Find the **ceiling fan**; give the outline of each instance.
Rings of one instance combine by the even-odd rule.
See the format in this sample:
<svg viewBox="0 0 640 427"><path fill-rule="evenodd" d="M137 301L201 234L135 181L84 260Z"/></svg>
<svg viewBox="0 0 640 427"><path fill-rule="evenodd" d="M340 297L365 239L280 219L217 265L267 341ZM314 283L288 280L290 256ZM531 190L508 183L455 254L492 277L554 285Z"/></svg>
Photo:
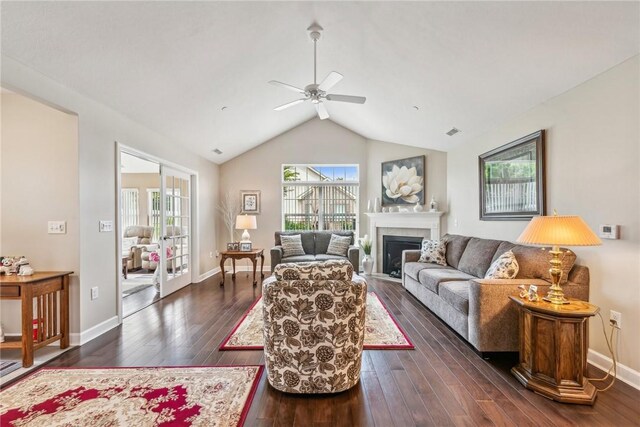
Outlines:
<svg viewBox="0 0 640 427"><path fill-rule="evenodd" d="M315 22L306 30L310 31L310 36L314 43L314 81L303 89L288 84L273 80L268 83L296 92L304 96L304 97L274 108L275 111L280 111L309 100L314 104L319 118L323 120L329 117L328 111L324 105L324 101L334 101L361 104L365 104L366 97L334 94L327 94L327 91L340 81L343 77L343 75L335 71L330 72L320 84L317 84L316 77L317 73L316 56L316 48L317 42L320 38L323 28Z"/></svg>

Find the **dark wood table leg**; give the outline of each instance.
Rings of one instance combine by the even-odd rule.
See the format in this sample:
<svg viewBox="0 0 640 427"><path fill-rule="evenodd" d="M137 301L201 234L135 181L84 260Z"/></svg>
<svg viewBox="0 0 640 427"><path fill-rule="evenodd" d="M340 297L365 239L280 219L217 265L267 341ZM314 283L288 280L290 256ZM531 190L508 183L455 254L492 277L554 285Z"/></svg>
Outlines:
<svg viewBox="0 0 640 427"><path fill-rule="evenodd" d="M253 268L253 285L254 287L257 286L256 275L257 257L255 256L253 256L251 260L252 260Z"/></svg>
<svg viewBox="0 0 640 427"><path fill-rule="evenodd" d="M128 273L128 267L127 262L126 260L123 264L123 271L124 279L127 279Z"/></svg>
<svg viewBox="0 0 640 427"><path fill-rule="evenodd" d="M261 253L260 255L261 259L261 263L260 270L261 279L264 279L264 272L263 274L264 266L264 260L265 258L264 253Z"/></svg>
<svg viewBox="0 0 640 427"><path fill-rule="evenodd" d="M234 258L232 258L233 271L232 275L232 279L235 280L236 278L236 259Z"/></svg>
<svg viewBox="0 0 640 427"><path fill-rule="evenodd" d="M222 279L220 283L220 286L224 286L225 280L225 272L224 265L226 258L223 254L221 257L220 266L222 277Z"/></svg>
<svg viewBox="0 0 640 427"><path fill-rule="evenodd" d="M69 346L69 279L69 275L66 275L61 278L62 282L61 309L60 317L61 319L61 331L62 335L61 339L60 348L64 349Z"/></svg>
<svg viewBox="0 0 640 427"><path fill-rule="evenodd" d="M22 342L22 363L23 367L29 367L33 365L33 327L32 323L33 309L33 305L32 286L24 286L21 288L22 292L22 334L21 338Z"/></svg>

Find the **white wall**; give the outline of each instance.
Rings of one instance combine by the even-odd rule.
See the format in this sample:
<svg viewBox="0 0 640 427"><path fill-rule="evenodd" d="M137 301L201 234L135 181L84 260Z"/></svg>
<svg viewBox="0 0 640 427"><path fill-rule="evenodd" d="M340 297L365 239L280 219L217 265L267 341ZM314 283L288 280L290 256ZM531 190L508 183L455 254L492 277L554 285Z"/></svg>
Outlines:
<svg viewBox="0 0 640 427"><path fill-rule="evenodd" d="M381 196L381 162L419 155L426 155L426 193L429 197L434 194L443 200L446 193L446 153L397 144L369 140L329 120L312 119L221 165L220 170L220 190L223 195L227 190L239 195L239 190L261 190L262 203L261 214L257 217L258 229L251 231L251 237L254 247L265 248L265 265L270 266L269 249L274 245L274 232L281 229L282 202L281 169L282 164L359 164L360 188L360 214L359 232L361 236L367 233L368 225L366 216L361 214L367 209L367 200ZM223 222L219 221L218 238L218 250L223 250L228 239L228 233Z"/></svg>
<svg viewBox="0 0 640 427"><path fill-rule="evenodd" d="M198 186L202 194L197 215L200 226L200 262L199 273L204 273L215 264L208 254L215 249L215 197L218 185L218 166L190 152L180 150L174 147L173 141L134 122L111 109L84 96L9 58L2 57L2 87L29 94L35 98L53 104L78 115L79 132L78 149L80 264L79 300L72 308L80 319L79 328L71 332L85 332L91 328L114 319L116 312L117 254L115 233L98 233L98 220L111 220L115 222L116 208L115 200L116 192L115 141L198 172L199 176ZM99 288L100 297L93 302L90 298L90 289L95 286ZM20 179L33 179L30 175Z"/></svg>
<svg viewBox="0 0 640 427"><path fill-rule="evenodd" d="M142 225L149 225L148 193L148 189L160 189L160 175L158 170L158 173L121 173L121 185L122 189L138 189L138 219L137 224Z"/></svg>
<svg viewBox="0 0 640 427"><path fill-rule="evenodd" d="M20 95L3 91L1 95L1 184L0 188L1 202L0 208L1 214L0 255L23 255L28 258L33 268L42 271L75 271L70 280L70 303L77 306L79 300L78 273L80 264L78 153L78 116L65 113ZM3 300L1 321L8 333L21 333L20 301ZM67 234L47 234L47 224L48 220L65 220L67 227ZM70 328L76 331L79 327L79 314L75 310L70 316Z"/></svg>
<svg viewBox="0 0 640 427"><path fill-rule="evenodd" d="M604 240L602 247L572 248L578 256L578 263L588 266L591 274L590 301L599 306L607 324L610 309L621 311L623 318L623 328L620 334L619 361L636 371L640 370L640 220L640 182L639 79L640 73L638 56L636 56L589 81L536 107L520 117L478 138L472 143L449 152L447 169L450 212L448 231L452 233L509 240L514 241L528 223L513 221L478 221L478 155L540 129L546 129L547 200L548 214L557 209L559 213L580 215L596 231L599 224L619 224L621 228L621 240ZM609 355L603 336L600 319L591 320L590 347L601 354Z"/></svg>

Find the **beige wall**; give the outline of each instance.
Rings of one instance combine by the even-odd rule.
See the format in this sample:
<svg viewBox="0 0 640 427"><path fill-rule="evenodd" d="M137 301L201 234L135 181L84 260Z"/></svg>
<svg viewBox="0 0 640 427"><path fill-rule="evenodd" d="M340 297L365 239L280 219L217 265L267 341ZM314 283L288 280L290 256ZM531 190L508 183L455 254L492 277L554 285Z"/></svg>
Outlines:
<svg viewBox="0 0 640 427"><path fill-rule="evenodd" d="M78 146L74 167L78 172L79 192L79 236L80 240L79 293L78 300L72 302L71 310L75 319L79 319L79 326L73 329L71 338L80 333L76 338L83 341L113 325L117 314L117 285L118 281L116 239L116 233L100 233L98 226L100 220L116 221L116 142L191 170L198 174L198 188L201 194L197 211L193 213L200 227L199 231L200 243L196 260L200 262L196 271L203 275L215 266L215 259L209 256L216 248L216 221L215 200L218 184L218 166L211 162L188 151L178 149L173 141L133 121L104 105L90 99L9 58L2 57L2 86L58 106L64 110L76 113L78 117ZM36 179L41 182L37 175L21 174L12 178L14 182ZM98 287L100 296L96 301L90 298L92 287ZM34 222L31 227L40 226Z"/></svg>
<svg viewBox="0 0 640 427"><path fill-rule="evenodd" d="M17 94L2 92L1 97L1 201L1 214L0 255L25 255L35 270L75 271L71 278L71 305L78 305L79 291L79 219L78 128L78 118ZM8 333L20 333L20 301L5 301L1 302L2 312L1 321ZM47 234L47 223L50 219L66 221L67 234ZM78 310L72 311L70 321L72 330L79 330Z"/></svg>
<svg viewBox="0 0 640 427"><path fill-rule="evenodd" d="M138 225L149 225L148 214L148 198L147 189L159 189L160 185L160 174L159 173L125 173L121 174L121 187L124 189L138 189L139 206L138 215Z"/></svg>
<svg viewBox="0 0 640 427"><path fill-rule="evenodd" d="M367 200L381 196L381 162L419 155L426 155L427 183L427 195L435 194L443 200L446 193L446 153L397 144L369 140L329 120L312 119L233 159L220 166L220 190L222 194L228 191L239 195L239 190L260 190L262 199L261 214L257 216L258 229L251 231L251 237L254 247L266 248L266 266L270 265L268 252L274 243L274 232L281 229L281 165L286 164L359 164L360 186L360 214L359 232L361 236L367 233L368 225L366 216L361 214L367 209ZM222 221L218 222L218 250L224 250L229 234ZM241 231L236 234L236 239L240 237Z"/></svg>
<svg viewBox="0 0 640 427"><path fill-rule="evenodd" d="M510 240L515 241L527 222L495 221L478 221L478 155L540 129L547 130L547 200L548 214L555 208L561 214L581 215L594 231L600 224L619 224L621 228L621 240L604 240L601 247L573 248L578 256L578 263L589 266L591 275L590 300L601 308L601 312L607 322L610 308L622 312L623 328L620 334L619 361L636 371L640 370L640 229L640 182L639 79L640 73L638 56L559 96L544 103L497 129L478 138L473 142L448 153L448 189L450 210L448 231L453 233ZM600 319L591 320L590 347L604 355L609 355L603 336Z"/></svg>

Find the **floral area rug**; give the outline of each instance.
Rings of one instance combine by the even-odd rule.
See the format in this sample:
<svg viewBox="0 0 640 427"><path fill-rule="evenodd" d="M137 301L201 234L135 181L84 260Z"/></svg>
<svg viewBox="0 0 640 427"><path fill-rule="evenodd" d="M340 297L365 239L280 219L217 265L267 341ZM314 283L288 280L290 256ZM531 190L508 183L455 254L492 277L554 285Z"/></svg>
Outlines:
<svg viewBox="0 0 640 427"><path fill-rule="evenodd" d="M222 367L185 367L78 369L42 369L0 392L0 425L5 426L134 426L138 427L155 426L239 426L243 425L264 366L226 366Z"/></svg>
<svg viewBox="0 0 640 427"><path fill-rule="evenodd" d="M369 292L367 296L365 316L365 331L364 350L383 349L415 349L413 345L406 334L393 318L375 292ZM262 350L264 342L263 336L262 297L260 297L251 306L231 332L223 341L219 349L224 350Z"/></svg>

